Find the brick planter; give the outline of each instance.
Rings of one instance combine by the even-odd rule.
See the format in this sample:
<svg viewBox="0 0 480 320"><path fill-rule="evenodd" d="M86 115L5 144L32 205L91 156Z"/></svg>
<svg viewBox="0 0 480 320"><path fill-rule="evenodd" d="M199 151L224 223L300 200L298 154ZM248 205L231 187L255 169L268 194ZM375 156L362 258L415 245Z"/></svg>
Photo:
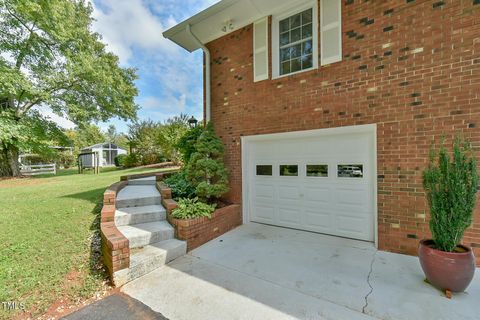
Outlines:
<svg viewBox="0 0 480 320"><path fill-rule="evenodd" d="M101 226L102 252L103 260L109 272L110 276L115 272L122 269L128 268L130 263L130 256L129 243L128 239L124 237L122 233L116 228L114 220L115 212L116 208L115 203L117 193L127 185L128 181L121 181L111 185L104 193L103 203L103 207L101 211Z"/></svg>
<svg viewBox="0 0 480 320"><path fill-rule="evenodd" d="M169 212L168 217L168 221L174 226L176 239L187 241L187 251L192 250L213 239L233 229L242 224L241 206L237 204L234 204L215 210L211 219L206 217L184 220L173 218Z"/></svg>
<svg viewBox="0 0 480 320"><path fill-rule="evenodd" d="M242 216L241 207L238 203L221 208L214 211L211 218L203 217L192 219L176 219L172 217L171 212L177 207L177 203L171 198L171 190L160 181L157 186L162 196L162 203L167 211L167 218L169 222L175 229L175 237L180 240L187 241L187 251L192 250L242 224Z"/></svg>

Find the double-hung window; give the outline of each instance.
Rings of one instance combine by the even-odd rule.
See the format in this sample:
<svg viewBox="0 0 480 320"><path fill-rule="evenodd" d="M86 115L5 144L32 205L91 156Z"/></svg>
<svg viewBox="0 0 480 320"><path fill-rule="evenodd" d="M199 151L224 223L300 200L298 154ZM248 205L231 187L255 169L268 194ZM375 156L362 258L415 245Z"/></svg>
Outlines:
<svg viewBox="0 0 480 320"><path fill-rule="evenodd" d="M312 68L313 66L313 9L309 7L309 9L279 21L279 36L279 75L284 75Z"/></svg>
<svg viewBox="0 0 480 320"><path fill-rule="evenodd" d="M294 10L289 10L281 14L274 14L272 18L272 76L275 78L313 69L318 67L318 49L319 45L318 38L318 10L316 1L309 1L304 6L298 7Z"/></svg>
<svg viewBox="0 0 480 320"><path fill-rule="evenodd" d="M254 81L262 81L270 78L269 59L272 58L272 79L318 68L319 64L323 66L342 60L342 0L305 0L296 2L296 6L292 7L288 10L282 8L282 12L277 12L272 15L271 37L269 37L269 21L267 17L262 18L254 23ZM268 42L270 38L272 45L272 51L270 56ZM320 2L320 8L317 7Z"/></svg>

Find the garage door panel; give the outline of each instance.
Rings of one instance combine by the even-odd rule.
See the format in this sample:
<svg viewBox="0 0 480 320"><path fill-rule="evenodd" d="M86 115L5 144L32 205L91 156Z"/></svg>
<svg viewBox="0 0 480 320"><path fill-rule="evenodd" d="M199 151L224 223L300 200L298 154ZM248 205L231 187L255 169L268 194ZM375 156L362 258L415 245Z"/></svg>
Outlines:
<svg viewBox="0 0 480 320"><path fill-rule="evenodd" d="M307 203L310 202L314 204L312 205L326 204L330 202L331 200L331 189L329 188L317 188L306 186L304 190L305 190L304 195L305 193L305 200Z"/></svg>
<svg viewBox="0 0 480 320"><path fill-rule="evenodd" d="M374 131L351 134L337 134L302 137L295 133L295 138L282 139L274 138L249 142L247 148L248 162L246 166L249 190L247 195L250 220L275 225L370 241L374 241L374 203L375 199L374 190L375 177L374 132ZM256 175L256 167L259 164L272 167L270 171ZM297 170L280 170L282 165L297 166ZM341 177L337 166L344 166ZM362 177L357 177L359 173L354 170L361 170ZM280 176L285 173L298 175Z"/></svg>
<svg viewBox="0 0 480 320"><path fill-rule="evenodd" d="M271 206L265 206L257 205L252 207L253 211L256 214L252 217L257 220L256 221L260 222L269 223L274 223L275 219L275 208Z"/></svg>
<svg viewBox="0 0 480 320"><path fill-rule="evenodd" d="M316 231L323 232L327 232L331 230L333 221L331 213L329 212L324 211L320 210L312 210L306 209L305 212L305 223L310 226Z"/></svg>
<svg viewBox="0 0 480 320"><path fill-rule="evenodd" d="M367 206L369 201L369 192L368 190L353 188L336 188L335 193L335 198L337 203L341 205L350 205L358 207L359 206Z"/></svg>
<svg viewBox="0 0 480 320"><path fill-rule="evenodd" d="M351 238L355 238L363 240L371 240L367 235L369 234L368 230L370 226L371 220L366 216L362 216L349 214L345 214L338 212L335 219L337 229L343 236Z"/></svg>
<svg viewBox="0 0 480 320"><path fill-rule="evenodd" d="M300 200L300 196L301 192L300 188L296 186L291 186L279 185L278 188L278 192L279 200Z"/></svg>
<svg viewBox="0 0 480 320"><path fill-rule="evenodd" d="M260 199L273 200L274 198L275 190L274 186L271 185L255 184L253 195L256 199Z"/></svg>
<svg viewBox="0 0 480 320"><path fill-rule="evenodd" d="M301 219L302 215L300 211L298 208L292 207L283 207L278 209L278 221L283 224L297 227L301 226Z"/></svg>

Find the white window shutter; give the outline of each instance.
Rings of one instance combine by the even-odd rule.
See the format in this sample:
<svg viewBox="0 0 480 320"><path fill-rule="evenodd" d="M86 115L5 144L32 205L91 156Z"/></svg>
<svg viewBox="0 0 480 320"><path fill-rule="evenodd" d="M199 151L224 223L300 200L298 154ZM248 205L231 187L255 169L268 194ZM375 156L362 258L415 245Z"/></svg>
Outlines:
<svg viewBox="0 0 480 320"><path fill-rule="evenodd" d="M265 80L269 78L269 61L268 38L268 17L266 17L260 20L259 20L254 23L253 34L253 41L254 61L253 65L254 73L254 82Z"/></svg>
<svg viewBox="0 0 480 320"><path fill-rule="evenodd" d="M321 65L324 65L340 61L342 60L342 16L341 14L342 0L321 0L320 14L321 16L320 22L321 42Z"/></svg>

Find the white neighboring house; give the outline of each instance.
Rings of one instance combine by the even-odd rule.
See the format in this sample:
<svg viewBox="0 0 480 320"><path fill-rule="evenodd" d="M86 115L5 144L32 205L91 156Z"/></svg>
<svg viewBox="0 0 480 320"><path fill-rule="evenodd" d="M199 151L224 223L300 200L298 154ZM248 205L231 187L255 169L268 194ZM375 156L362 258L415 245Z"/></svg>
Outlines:
<svg viewBox="0 0 480 320"><path fill-rule="evenodd" d="M86 168L90 167L94 167L94 156L90 153L95 153L100 167L107 167L115 165L114 160L117 155L123 154L127 154L127 151L110 142L106 142L97 144L83 148L81 151L80 160L82 164L82 167Z"/></svg>

